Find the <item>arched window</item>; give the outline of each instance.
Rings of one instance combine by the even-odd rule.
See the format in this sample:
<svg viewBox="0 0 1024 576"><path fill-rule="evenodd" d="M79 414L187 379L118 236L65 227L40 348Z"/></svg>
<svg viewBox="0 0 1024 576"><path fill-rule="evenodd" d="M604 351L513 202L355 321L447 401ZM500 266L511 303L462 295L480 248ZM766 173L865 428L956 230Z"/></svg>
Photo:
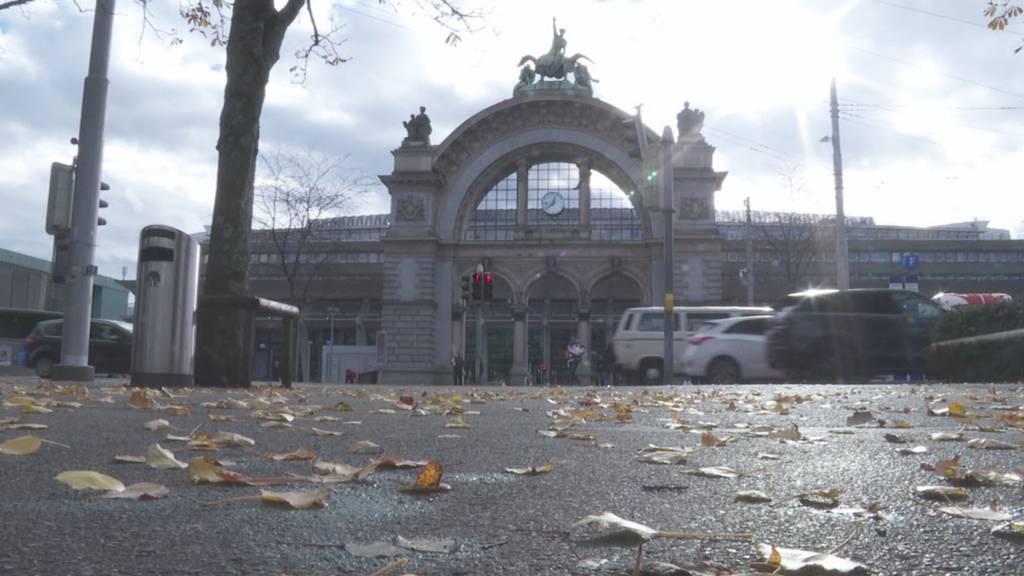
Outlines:
<svg viewBox="0 0 1024 576"><path fill-rule="evenodd" d="M527 172L526 228L539 231L578 228L581 223L581 189L580 172L576 164L567 162L549 162L532 165ZM590 238L594 240L637 241L642 240L642 225L631 198L634 192L625 192L609 178L593 169L590 173ZM518 175L513 171L493 186L476 207L465 232L465 240L506 241L516 239Z"/></svg>

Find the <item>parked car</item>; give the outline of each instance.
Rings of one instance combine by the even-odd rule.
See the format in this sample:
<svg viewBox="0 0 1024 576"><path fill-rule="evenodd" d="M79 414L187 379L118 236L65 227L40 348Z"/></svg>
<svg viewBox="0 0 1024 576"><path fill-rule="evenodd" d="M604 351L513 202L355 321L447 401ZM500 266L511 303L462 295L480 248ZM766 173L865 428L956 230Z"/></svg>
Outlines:
<svg viewBox="0 0 1024 576"><path fill-rule="evenodd" d="M128 373L130 369L133 328L132 324L115 320L95 319L90 322L89 363L97 373L118 374ZM50 376L53 365L60 362L61 354L63 319L39 322L25 341L27 366L32 367L38 376L46 378Z"/></svg>
<svg viewBox="0 0 1024 576"><path fill-rule="evenodd" d="M660 307L638 307L625 310L612 339L616 367L626 375L627 381L635 382L660 383L663 366L664 338L664 309ZM686 346L686 339L702 326L709 321L739 316L764 315L772 312L771 308L757 307L702 306L691 307L674 307L674 343L673 354L674 374L683 374L683 356Z"/></svg>
<svg viewBox="0 0 1024 576"><path fill-rule="evenodd" d="M853 289L849 290L815 290L789 295L795 305L785 308L777 317L768 337L769 360L772 368L785 372L788 378L823 379L827 381L851 381L875 375L902 373L924 373L933 323L943 311L926 297L911 291L883 289Z"/></svg>
<svg viewBox="0 0 1024 576"><path fill-rule="evenodd" d="M768 360L766 333L771 326L773 315L760 315L731 318L709 322L688 339L683 358L683 366L685 374L695 380L719 384L732 384L747 380L767 381L781 379L784 373L770 367Z"/></svg>

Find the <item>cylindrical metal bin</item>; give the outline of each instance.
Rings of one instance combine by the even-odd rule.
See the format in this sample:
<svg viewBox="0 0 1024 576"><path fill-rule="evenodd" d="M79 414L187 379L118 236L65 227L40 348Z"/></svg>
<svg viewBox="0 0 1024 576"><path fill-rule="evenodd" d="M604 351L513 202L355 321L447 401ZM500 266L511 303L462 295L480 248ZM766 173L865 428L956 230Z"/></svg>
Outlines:
<svg viewBox="0 0 1024 576"><path fill-rule="evenodd" d="M194 365L195 325L200 259L200 249L197 241L184 232L168 226L150 225L141 230L136 285L135 319L132 358L131 382L133 386L189 386L193 384Z"/></svg>

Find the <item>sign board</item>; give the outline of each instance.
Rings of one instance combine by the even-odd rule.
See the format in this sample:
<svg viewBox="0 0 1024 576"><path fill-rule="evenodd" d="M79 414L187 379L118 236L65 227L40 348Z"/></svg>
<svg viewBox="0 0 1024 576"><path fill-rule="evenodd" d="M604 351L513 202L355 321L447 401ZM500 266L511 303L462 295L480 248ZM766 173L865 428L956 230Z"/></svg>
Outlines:
<svg viewBox="0 0 1024 576"><path fill-rule="evenodd" d="M892 276L889 280L889 289L896 290L903 289L903 278L899 276Z"/></svg>
<svg viewBox="0 0 1024 576"><path fill-rule="evenodd" d="M919 292L919 284L917 276L907 276L904 285L904 289L915 292Z"/></svg>
<svg viewBox="0 0 1024 576"><path fill-rule="evenodd" d="M918 268L920 263L919 256L916 254L904 254L902 259L903 263L903 267L908 270L912 270Z"/></svg>

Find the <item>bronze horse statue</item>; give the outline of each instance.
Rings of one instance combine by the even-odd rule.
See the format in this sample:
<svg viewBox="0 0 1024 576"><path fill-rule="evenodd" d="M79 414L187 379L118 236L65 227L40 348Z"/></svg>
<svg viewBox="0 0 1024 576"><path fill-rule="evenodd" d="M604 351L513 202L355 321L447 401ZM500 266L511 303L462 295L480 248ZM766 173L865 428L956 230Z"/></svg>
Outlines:
<svg viewBox="0 0 1024 576"><path fill-rule="evenodd" d="M568 73L575 71L578 60L584 59L590 61L590 59L581 53L577 53L568 58L560 56L551 57L550 53L537 58L531 55L523 56L518 65L521 67L531 61L534 63L536 73L541 76L542 81L545 77L560 79L564 79Z"/></svg>

